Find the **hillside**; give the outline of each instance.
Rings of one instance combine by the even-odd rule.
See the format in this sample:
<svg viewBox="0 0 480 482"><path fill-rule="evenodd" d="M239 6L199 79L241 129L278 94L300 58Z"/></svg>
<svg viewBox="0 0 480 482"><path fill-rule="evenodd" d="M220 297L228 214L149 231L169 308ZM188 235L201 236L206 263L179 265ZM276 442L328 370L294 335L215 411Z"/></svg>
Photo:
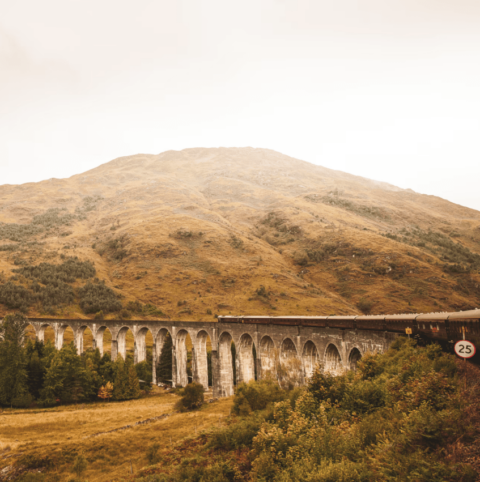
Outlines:
<svg viewBox="0 0 480 482"><path fill-rule="evenodd" d="M338 314L418 312L468 309L480 306L480 212L441 199L318 166L266 149L242 148L200 148L119 158L90 171L72 177L16 186L0 185L0 314L20 308L30 316L92 317L99 308L109 317L167 317L180 320L212 320L215 314L325 315Z"/></svg>

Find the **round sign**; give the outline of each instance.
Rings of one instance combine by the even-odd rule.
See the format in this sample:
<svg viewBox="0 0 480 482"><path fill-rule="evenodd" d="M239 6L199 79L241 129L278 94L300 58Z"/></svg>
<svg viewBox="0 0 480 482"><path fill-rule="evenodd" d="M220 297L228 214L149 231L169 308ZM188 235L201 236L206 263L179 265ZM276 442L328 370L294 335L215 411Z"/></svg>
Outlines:
<svg viewBox="0 0 480 482"><path fill-rule="evenodd" d="M466 358L470 358L474 356L476 352L476 349L474 344L469 341L465 340L460 340L455 344L454 348L455 352L459 357Z"/></svg>

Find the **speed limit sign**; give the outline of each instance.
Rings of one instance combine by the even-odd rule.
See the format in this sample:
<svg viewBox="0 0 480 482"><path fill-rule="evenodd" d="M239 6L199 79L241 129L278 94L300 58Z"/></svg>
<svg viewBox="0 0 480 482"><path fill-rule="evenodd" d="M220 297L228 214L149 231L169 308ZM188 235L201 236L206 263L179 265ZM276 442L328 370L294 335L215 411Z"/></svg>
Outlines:
<svg viewBox="0 0 480 482"><path fill-rule="evenodd" d="M455 352L458 356L467 359L465 358L470 358L474 356L476 352L476 349L474 344L469 341L465 340L460 340L455 344L454 348Z"/></svg>

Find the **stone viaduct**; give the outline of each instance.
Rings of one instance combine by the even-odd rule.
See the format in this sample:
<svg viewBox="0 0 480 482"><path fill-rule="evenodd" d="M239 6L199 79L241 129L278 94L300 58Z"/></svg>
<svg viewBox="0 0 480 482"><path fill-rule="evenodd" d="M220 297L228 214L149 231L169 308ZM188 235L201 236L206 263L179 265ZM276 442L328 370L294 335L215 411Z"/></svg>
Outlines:
<svg viewBox="0 0 480 482"><path fill-rule="evenodd" d="M134 339L134 363L146 360L146 348L145 337L149 331L153 338L153 382L156 383L156 369L167 333L172 337L172 386L184 386L188 383L187 368L187 334L192 341L192 380L208 387L207 340L211 343L212 355L213 397L232 396L234 388L234 376L231 343L235 342L236 352L235 367L237 382L247 382L255 378L255 372L259 380L269 372L289 374L296 384L303 384L312 373L317 363L322 363L327 371L335 374L344 369L354 369L358 360L368 351L375 352L384 352L399 334L382 331L331 328L325 327L243 323L209 322L151 321L30 319L30 324L35 329L37 340L44 341L46 327L53 328L55 335L55 345L58 350L63 346L64 333L68 326L72 329L78 354L83 352L83 333L88 327L93 335L93 347L103 353L103 333L108 329L112 335L111 354L113 361L119 354L126 358L126 332L131 329Z"/></svg>

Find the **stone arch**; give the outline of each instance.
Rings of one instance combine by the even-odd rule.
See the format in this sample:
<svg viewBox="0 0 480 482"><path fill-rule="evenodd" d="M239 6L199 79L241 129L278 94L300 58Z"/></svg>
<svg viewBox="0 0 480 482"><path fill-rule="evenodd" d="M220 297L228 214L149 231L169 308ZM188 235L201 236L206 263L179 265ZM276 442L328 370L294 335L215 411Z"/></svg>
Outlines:
<svg viewBox="0 0 480 482"><path fill-rule="evenodd" d="M126 360L127 352L134 353L134 345L135 343L133 334L131 330L128 326L123 326L118 332L116 340L117 342L117 353L122 356L123 359ZM131 348L128 347L131 346Z"/></svg>
<svg viewBox="0 0 480 482"><path fill-rule="evenodd" d="M54 327L55 333L55 346L57 350L61 350L65 343L69 343L75 340L74 330L70 325L66 324L59 324Z"/></svg>
<svg viewBox="0 0 480 482"><path fill-rule="evenodd" d="M30 340L34 342L37 338L37 330L36 330L34 325L29 323L25 330L25 339L24 341Z"/></svg>
<svg viewBox="0 0 480 482"><path fill-rule="evenodd" d="M280 349L279 365L277 368L277 377L281 386L284 388L292 388L303 383L302 366L295 343L292 339L287 337L282 342Z"/></svg>
<svg viewBox="0 0 480 482"><path fill-rule="evenodd" d="M82 354L85 350L85 346L93 347L93 338L91 330L88 325L84 325L77 328L77 329L74 335L75 336L74 340L75 346L77 350L77 354ZM85 343L85 333L88 328L91 337L87 338L87 343Z"/></svg>
<svg viewBox="0 0 480 482"><path fill-rule="evenodd" d="M161 328L157 333L154 339L153 360L153 380L155 384L158 381L172 383L173 379L173 371L175 368L173 364L173 341L171 332L166 328ZM162 366L162 357L166 357L165 362L170 365L170 370L167 374L168 366ZM169 340L168 349L166 345L166 340Z"/></svg>
<svg viewBox="0 0 480 482"><path fill-rule="evenodd" d="M266 335L261 338L259 349L260 349L261 375L261 378L265 378L269 373L273 375L275 374L275 360L276 352L274 343L271 337Z"/></svg>
<svg viewBox="0 0 480 482"><path fill-rule="evenodd" d="M327 347L325 351L325 357L324 355L325 364L324 362L325 371L333 375L339 375L342 369L342 360L339 351L337 347L334 343L330 343Z"/></svg>
<svg viewBox="0 0 480 482"><path fill-rule="evenodd" d="M211 348L211 339L206 330L201 330L196 335L194 355L193 361L194 361L193 373L194 381L203 385L204 389L207 390L209 385L208 366L208 344Z"/></svg>
<svg viewBox="0 0 480 482"><path fill-rule="evenodd" d="M356 371L357 367L357 363L359 362L362 357L362 354L359 348L355 347L353 347L350 352L348 359L348 364L350 369Z"/></svg>
<svg viewBox="0 0 480 482"><path fill-rule="evenodd" d="M113 360L112 345L112 335L110 330L106 326L102 326L98 328L95 334L95 347L99 349L100 355L103 356L105 351L109 351Z"/></svg>
<svg viewBox="0 0 480 482"><path fill-rule="evenodd" d="M253 339L251 335L247 333L243 333L239 340L238 347L236 347L237 381L238 383L243 382L247 383L250 381L255 379L255 362L253 354Z"/></svg>
<svg viewBox="0 0 480 482"><path fill-rule="evenodd" d="M188 368L188 346L186 345L192 346L191 338L187 330L181 329L177 334L175 338L175 349L176 371L176 385L184 387L189 383Z"/></svg>
<svg viewBox="0 0 480 482"><path fill-rule="evenodd" d="M56 338L56 332L54 328L54 327L47 323L42 323L37 330L37 339L43 343L45 343L49 341L54 344L55 344Z"/></svg>
<svg viewBox="0 0 480 482"><path fill-rule="evenodd" d="M304 345L302 353L302 358L305 378L311 378L319 361L319 355L318 350L314 342L309 339Z"/></svg>
<svg viewBox="0 0 480 482"><path fill-rule="evenodd" d="M221 397L227 397L233 395L234 391L233 375L232 352L232 346L233 336L228 332L223 332L219 338L219 354L220 376L219 384L220 394Z"/></svg>
<svg viewBox="0 0 480 482"><path fill-rule="evenodd" d="M142 327L137 331L135 336L134 351L134 362L139 363L147 360L147 346L150 345L150 348L153 344L153 335L148 327Z"/></svg>

